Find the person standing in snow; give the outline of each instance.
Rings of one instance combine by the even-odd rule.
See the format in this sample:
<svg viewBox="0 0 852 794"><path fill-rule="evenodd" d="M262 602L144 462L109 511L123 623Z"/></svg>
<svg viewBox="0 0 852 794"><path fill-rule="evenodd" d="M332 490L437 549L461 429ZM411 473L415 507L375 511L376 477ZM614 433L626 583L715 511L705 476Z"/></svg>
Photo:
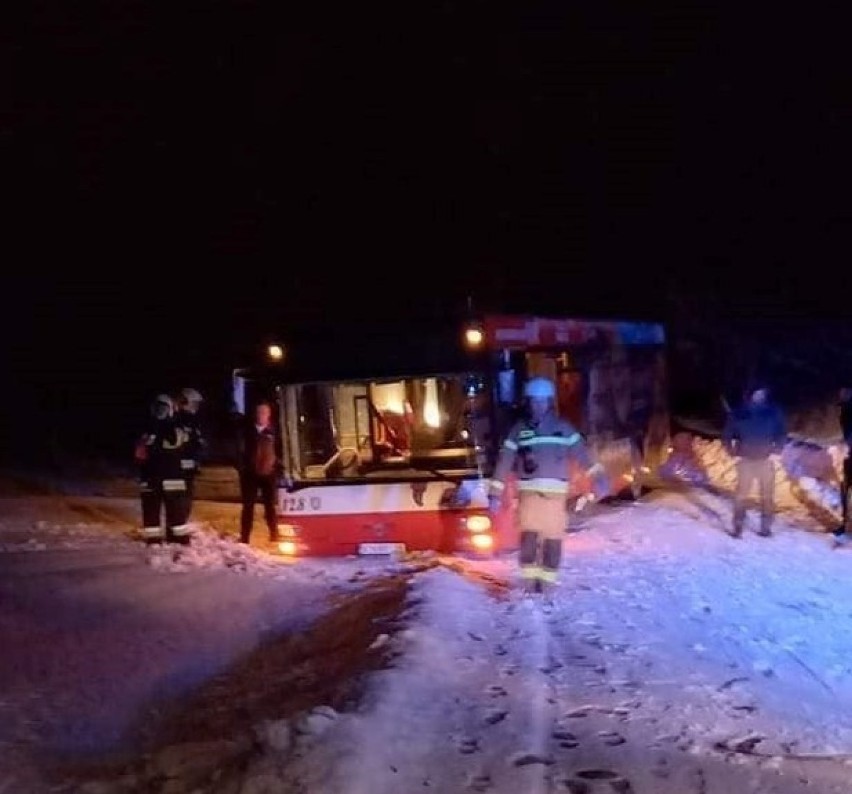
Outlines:
<svg viewBox="0 0 852 794"><path fill-rule="evenodd" d="M595 482L597 495L603 496L608 488L602 465L593 463L583 437L567 420L560 418L556 410L556 392L554 382L537 376L526 383L524 393L528 403L528 417L516 423L510 430L501 448L490 487L491 511L498 511L508 476L515 470L518 478L520 539L519 562L525 589L529 592L543 592L557 583L564 536L568 522L567 501L569 486L569 463L571 459L577 460Z"/></svg>
<svg viewBox="0 0 852 794"><path fill-rule="evenodd" d="M844 459L840 493L842 516L842 523L834 532L834 539L837 545L847 545L849 536L849 513L850 485L852 485L852 387L845 387L840 390L839 415L842 436L846 445L846 455Z"/></svg>
<svg viewBox="0 0 852 794"><path fill-rule="evenodd" d="M759 535L766 537L771 536L771 527L774 516L774 498L775 476L774 456L780 453L786 440L786 429L782 412L769 398L769 389L762 385L756 385L747 389L745 402L741 407L729 413L723 433L723 444L727 452L736 459L737 480L734 502L732 537L741 538L746 511L746 503L753 486L757 482L760 498L761 520Z"/></svg>
<svg viewBox="0 0 852 794"><path fill-rule="evenodd" d="M199 421L199 411L204 398L195 388L183 388L179 394L177 400L177 409L175 413L175 422L186 434L188 439L184 449L181 465L187 484L187 511L186 520L189 521L191 515L195 480L199 472L202 457L206 446L206 442Z"/></svg>
<svg viewBox="0 0 852 794"><path fill-rule="evenodd" d="M272 420L272 405L264 400L257 404L251 421L241 418L237 436L237 456L236 467L238 471L242 506L240 542L249 543L253 525L255 502L259 491L263 506L270 542L278 542L277 517L277 481L281 466L279 455L280 445L278 435Z"/></svg>
<svg viewBox="0 0 852 794"><path fill-rule="evenodd" d="M148 544L161 543L165 537L166 542L187 543L189 538L189 529L186 523L187 483L180 463L189 437L175 422L173 401L167 394L157 395L151 406L151 416L147 427L136 443L134 457L140 474L140 492L143 524L142 533ZM162 525L161 516L165 511L165 531Z"/></svg>

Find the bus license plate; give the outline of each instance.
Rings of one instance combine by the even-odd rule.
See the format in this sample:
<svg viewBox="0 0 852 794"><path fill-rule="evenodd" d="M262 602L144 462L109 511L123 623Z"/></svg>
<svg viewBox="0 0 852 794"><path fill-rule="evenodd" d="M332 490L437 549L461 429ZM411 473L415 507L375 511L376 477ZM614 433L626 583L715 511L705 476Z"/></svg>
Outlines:
<svg viewBox="0 0 852 794"><path fill-rule="evenodd" d="M393 543L361 543L359 546L359 555L391 555L404 553L405 548L403 544Z"/></svg>

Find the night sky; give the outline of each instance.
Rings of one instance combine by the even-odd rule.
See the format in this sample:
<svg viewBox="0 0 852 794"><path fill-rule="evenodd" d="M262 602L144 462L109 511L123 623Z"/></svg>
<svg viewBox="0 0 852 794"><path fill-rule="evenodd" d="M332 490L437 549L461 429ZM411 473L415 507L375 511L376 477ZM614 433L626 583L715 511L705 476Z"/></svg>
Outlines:
<svg viewBox="0 0 852 794"><path fill-rule="evenodd" d="M2 138L9 161L3 336L11 362L4 414L8 426L22 415L78 429L107 417L121 435L155 392L192 383L217 384L253 342L333 323L348 329L366 313L377 320L438 317L463 309L468 294L481 309L667 320L674 306L709 305L724 318L847 317L846 278L830 269L845 268L849 252L852 123L848 50L843 20L789 12L718 11L710 4L640 5L599 3L497 4L482 2L306 5L266 2L147 3L130 1L65 3L28 3L3 43L11 100Z"/></svg>

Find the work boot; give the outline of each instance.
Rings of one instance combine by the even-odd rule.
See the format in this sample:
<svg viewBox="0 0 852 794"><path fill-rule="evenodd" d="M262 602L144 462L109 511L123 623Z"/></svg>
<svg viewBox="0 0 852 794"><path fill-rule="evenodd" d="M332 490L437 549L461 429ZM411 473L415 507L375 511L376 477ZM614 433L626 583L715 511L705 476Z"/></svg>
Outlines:
<svg viewBox="0 0 852 794"><path fill-rule="evenodd" d="M735 526L727 533L733 538L738 539L742 537L742 526Z"/></svg>
<svg viewBox="0 0 852 794"><path fill-rule="evenodd" d="M529 579L525 579L523 585L523 591L525 595L535 595L542 591L540 589L541 585L540 580L531 578Z"/></svg>

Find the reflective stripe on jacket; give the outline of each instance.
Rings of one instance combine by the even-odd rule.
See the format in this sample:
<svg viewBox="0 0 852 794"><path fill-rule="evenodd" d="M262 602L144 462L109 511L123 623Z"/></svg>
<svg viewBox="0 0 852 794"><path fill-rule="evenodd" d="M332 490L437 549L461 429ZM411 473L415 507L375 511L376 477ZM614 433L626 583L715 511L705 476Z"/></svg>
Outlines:
<svg viewBox="0 0 852 794"><path fill-rule="evenodd" d="M513 471L518 475L518 489L545 493L567 493L569 488L568 475L569 460L573 458L592 475L598 470L599 466L593 466L583 437L571 424L551 411L538 422L520 421L511 428L500 450L491 485L492 492L498 494L504 490L507 478Z"/></svg>

